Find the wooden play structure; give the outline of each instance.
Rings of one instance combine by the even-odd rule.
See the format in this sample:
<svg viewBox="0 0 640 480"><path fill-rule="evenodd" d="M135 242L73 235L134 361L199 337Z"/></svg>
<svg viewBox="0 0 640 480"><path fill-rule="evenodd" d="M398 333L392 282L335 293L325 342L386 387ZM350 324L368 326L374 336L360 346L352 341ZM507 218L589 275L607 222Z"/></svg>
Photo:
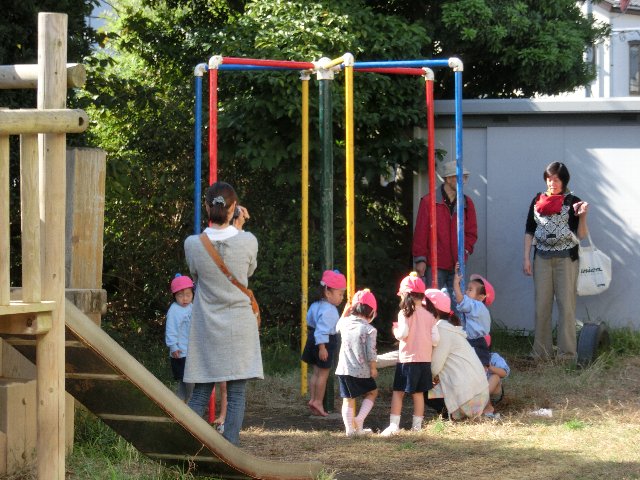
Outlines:
<svg viewBox="0 0 640 480"><path fill-rule="evenodd" d="M99 327L107 295L101 290L103 218L106 153L95 149L66 149L66 134L83 132L89 123L84 111L65 109L67 87L81 87L85 78L83 66L66 64L67 15L43 12L39 16L38 65L0 66L0 88L37 88L37 109L19 110L0 109L0 474L16 472L36 462L38 479L65 479L65 456L73 443L73 397L147 456L165 464L178 464L195 474L213 474L224 478L311 479L318 476L322 466L315 462L285 463L257 458L228 443L213 427L203 420ZM11 252L10 247L10 136L20 136L21 287L10 287Z"/></svg>

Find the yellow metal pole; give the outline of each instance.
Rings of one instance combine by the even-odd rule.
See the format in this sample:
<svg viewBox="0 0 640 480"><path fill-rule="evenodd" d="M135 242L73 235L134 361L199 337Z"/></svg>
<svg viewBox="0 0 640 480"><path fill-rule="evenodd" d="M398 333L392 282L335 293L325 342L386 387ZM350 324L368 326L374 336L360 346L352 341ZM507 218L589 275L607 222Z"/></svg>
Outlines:
<svg viewBox="0 0 640 480"><path fill-rule="evenodd" d="M299 78L302 80L302 142L301 161L302 165L301 170L301 323L300 327L301 333L301 351L303 351L307 340L307 333L306 316L308 305L308 214L309 192L309 102L309 88L310 72L304 71ZM301 361L301 385L300 392L302 396L306 395L308 390L307 369L307 364Z"/></svg>
<svg viewBox="0 0 640 480"><path fill-rule="evenodd" d="M348 53L344 55L335 59L325 62L322 63L322 68L329 69L340 64L345 63L345 67L348 60L349 58L351 61L351 66L353 66L353 56Z"/></svg>
<svg viewBox="0 0 640 480"><path fill-rule="evenodd" d="M349 302L355 293L355 205L354 182L354 132L353 109L353 74L354 56L347 52L343 57L345 69L345 104L346 126L345 134L346 152L346 228L347 250L346 254L347 284L347 296Z"/></svg>

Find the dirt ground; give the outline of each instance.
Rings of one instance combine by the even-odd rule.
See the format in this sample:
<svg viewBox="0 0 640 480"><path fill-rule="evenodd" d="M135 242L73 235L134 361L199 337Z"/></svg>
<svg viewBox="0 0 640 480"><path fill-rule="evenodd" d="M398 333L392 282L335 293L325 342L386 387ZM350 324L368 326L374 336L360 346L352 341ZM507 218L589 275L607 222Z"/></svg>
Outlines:
<svg viewBox="0 0 640 480"><path fill-rule="evenodd" d="M505 387L505 398L495 409L503 415L501 421L450 422L427 410L423 432L404 432L391 438L383 438L378 435L359 438L346 438L340 412L341 400L336 392L333 414L325 418L312 416L293 382L256 384L250 391L241 446L257 456L282 461L320 461L335 479L455 479L472 476L476 479L516 478L521 479L640 479L640 456L636 448L640 440L640 358L630 356L610 371L599 369L579 371L559 365L536 365L522 358L508 358L513 372ZM391 394L392 372L387 369L378 381L380 394L364 426L379 432L388 425ZM407 397L404 402L401 428L410 428L412 401ZM551 409L552 417L540 417L532 413L541 408Z"/></svg>

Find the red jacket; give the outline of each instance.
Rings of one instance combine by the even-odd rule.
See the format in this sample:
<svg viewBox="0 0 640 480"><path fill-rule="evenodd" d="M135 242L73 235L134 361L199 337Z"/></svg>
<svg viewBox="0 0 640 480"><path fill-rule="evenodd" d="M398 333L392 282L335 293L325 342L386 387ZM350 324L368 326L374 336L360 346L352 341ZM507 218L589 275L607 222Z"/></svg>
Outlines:
<svg viewBox="0 0 640 480"><path fill-rule="evenodd" d="M442 188L438 188L436 194L436 218L438 247L437 248L437 269L453 271L458 258L457 247L457 218L456 207L451 215L449 208L444 202ZM428 194L421 199L415 225L412 248L412 254L415 262L424 261L430 266L430 212ZM477 239L477 224L475 208L472 200L465 195L465 214L464 223L465 233L464 237L465 261L468 255L472 253Z"/></svg>

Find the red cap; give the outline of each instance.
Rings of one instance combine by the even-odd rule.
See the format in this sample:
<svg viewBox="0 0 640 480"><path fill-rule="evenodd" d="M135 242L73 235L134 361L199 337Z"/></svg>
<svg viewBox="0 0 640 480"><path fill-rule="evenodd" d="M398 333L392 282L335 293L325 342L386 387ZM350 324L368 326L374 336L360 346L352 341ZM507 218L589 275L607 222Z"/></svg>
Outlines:
<svg viewBox="0 0 640 480"><path fill-rule="evenodd" d="M476 280L480 281L485 286L486 297L484 302L486 306L490 306L494 302L495 298L495 291L493 287L489 281L485 278L478 274L473 274L469 277L471 281Z"/></svg>
<svg viewBox="0 0 640 480"><path fill-rule="evenodd" d="M187 288L193 288L194 284L191 278L187 276L184 276L180 274L176 274L172 281L170 286L172 295L179 291L183 290Z"/></svg>
<svg viewBox="0 0 640 480"><path fill-rule="evenodd" d="M346 277L337 270L328 270L324 271L320 282L322 286L324 286L335 289L346 289Z"/></svg>
<svg viewBox="0 0 640 480"><path fill-rule="evenodd" d="M352 299L351 303L352 307L359 303L366 305L372 308L375 313L377 310L377 302L372 292L367 288L359 291L355 293Z"/></svg>
<svg viewBox="0 0 640 480"><path fill-rule="evenodd" d="M418 277L417 272L412 272L402 280L400 284L398 292L398 296L407 293L424 293L426 287L424 283L420 277Z"/></svg>
<svg viewBox="0 0 640 480"><path fill-rule="evenodd" d="M449 296L441 290L435 289L427 289L425 292L425 297L430 300L437 310L444 312L448 314L451 310L451 300Z"/></svg>

